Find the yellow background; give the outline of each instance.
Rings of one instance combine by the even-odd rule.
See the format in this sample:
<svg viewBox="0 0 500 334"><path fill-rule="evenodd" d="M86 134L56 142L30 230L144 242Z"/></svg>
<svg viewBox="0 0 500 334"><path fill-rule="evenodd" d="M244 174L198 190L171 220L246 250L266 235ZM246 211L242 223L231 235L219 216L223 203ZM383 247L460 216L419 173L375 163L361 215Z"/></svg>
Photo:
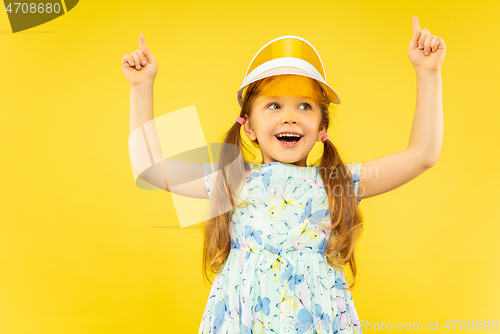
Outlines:
<svg viewBox="0 0 500 334"><path fill-rule="evenodd" d="M201 273L202 234L198 229L179 229L170 193L140 189L135 186L128 154L129 114L129 87L119 67L122 56L136 50L140 32L159 63L154 92L156 116L195 104L207 142L215 142L234 122L239 112L236 94L252 57L266 42L283 35L297 35L311 42L323 59L328 82L342 98L329 132L345 163L368 161L407 147L416 101L416 75L406 53L412 35L411 16L418 15L420 26L445 39L447 51L443 67L444 143L439 163L419 177L398 189L361 201L366 226L357 250L358 276L353 296L360 319L373 323L422 323L426 333L429 321L439 323L441 333L446 320L500 320L499 217L499 77L499 1L262 1L82 1L63 17L26 31L12 34L6 13L0 15L1 74L0 153L0 333L197 333L210 288L204 285Z"/></svg>

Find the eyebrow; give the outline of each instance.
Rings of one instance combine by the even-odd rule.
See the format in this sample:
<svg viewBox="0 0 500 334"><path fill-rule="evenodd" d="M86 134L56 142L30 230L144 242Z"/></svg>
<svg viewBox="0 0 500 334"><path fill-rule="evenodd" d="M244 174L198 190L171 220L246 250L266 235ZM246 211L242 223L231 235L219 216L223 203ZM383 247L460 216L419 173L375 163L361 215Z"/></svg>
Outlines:
<svg viewBox="0 0 500 334"><path fill-rule="evenodd" d="M281 99L284 97L282 96L266 96L262 98L265 100L268 99ZM296 97L304 99L308 99L309 100L314 101L313 97L309 96L296 96Z"/></svg>

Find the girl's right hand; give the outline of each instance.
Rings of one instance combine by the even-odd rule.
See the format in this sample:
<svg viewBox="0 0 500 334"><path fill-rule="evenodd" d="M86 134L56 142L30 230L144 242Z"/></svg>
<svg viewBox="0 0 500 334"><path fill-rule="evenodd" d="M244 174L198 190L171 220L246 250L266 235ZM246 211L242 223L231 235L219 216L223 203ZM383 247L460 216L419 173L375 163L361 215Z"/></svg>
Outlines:
<svg viewBox="0 0 500 334"><path fill-rule="evenodd" d="M153 83L157 73L158 65L155 58L149 49L146 47L144 34L139 34L139 48L133 52L122 57L121 65L124 76L129 83L131 87L148 82Z"/></svg>

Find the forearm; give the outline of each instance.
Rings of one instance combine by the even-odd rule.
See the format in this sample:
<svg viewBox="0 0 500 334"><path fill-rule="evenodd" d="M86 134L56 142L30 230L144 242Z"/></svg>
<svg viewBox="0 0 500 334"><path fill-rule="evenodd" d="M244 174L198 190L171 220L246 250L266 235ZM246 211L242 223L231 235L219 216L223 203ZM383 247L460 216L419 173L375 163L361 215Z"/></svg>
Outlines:
<svg viewBox="0 0 500 334"><path fill-rule="evenodd" d="M163 158L154 119L153 108L153 82L130 87L130 116L129 139L129 148L130 160L132 164L132 168L137 175L139 175L152 166L161 163Z"/></svg>
<svg viewBox="0 0 500 334"><path fill-rule="evenodd" d="M428 167L436 163L440 155L442 146L443 136L443 116L442 93L442 79L440 71L416 71L417 81L417 99L415 113L409 141L408 148L418 154L423 164Z"/></svg>
<svg viewBox="0 0 500 334"><path fill-rule="evenodd" d="M153 106L153 82L147 82L139 85L130 87L130 116L129 139L132 132L137 131L144 135L139 136L135 136L132 138L140 138L145 141L147 146L150 148L155 162L161 161L163 159L156 129L153 119L154 119ZM146 127L141 130L141 126L146 126Z"/></svg>
<svg viewBox="0 0 500 334"><path fill-rule="evenodd" d="M153 83L146 83L130 87L130 125L129 134L145 123L153 119L154 118L153 107Z"/></svg>

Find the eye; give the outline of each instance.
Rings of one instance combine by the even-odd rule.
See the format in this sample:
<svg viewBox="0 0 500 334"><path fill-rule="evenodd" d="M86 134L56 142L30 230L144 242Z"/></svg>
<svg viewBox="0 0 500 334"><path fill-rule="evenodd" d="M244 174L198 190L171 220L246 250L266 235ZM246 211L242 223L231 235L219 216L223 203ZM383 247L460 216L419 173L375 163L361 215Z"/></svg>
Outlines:
<svg viewBox="0 0 500 334"><path fill-rule="evenodd" d="M308 109L305 110L309 110L312 109L311 105L307 103L303 103L301 106L305 105L308 106Z"/></svg>
<svg viewBox="0 0 500 334"><path fill-rule="evenodd" d="M306 105L308 108L304 110L311 110L312 108L310 104L308 103L302 103L301 106ZM267 107L269 108L271 106L276 105L280 105L275 102L272 103L268 104ZM273 109L275 108L270 108Z"/></svg>
<svg viewBox="0 0 500 334"><path fill-rule="evenodd" d="M267 107L268 108L271 106L275 105L279 105L278 104L273 102L274 103L270 103ZM274 109L276 108L272 108L270 109Z"/></svg>

